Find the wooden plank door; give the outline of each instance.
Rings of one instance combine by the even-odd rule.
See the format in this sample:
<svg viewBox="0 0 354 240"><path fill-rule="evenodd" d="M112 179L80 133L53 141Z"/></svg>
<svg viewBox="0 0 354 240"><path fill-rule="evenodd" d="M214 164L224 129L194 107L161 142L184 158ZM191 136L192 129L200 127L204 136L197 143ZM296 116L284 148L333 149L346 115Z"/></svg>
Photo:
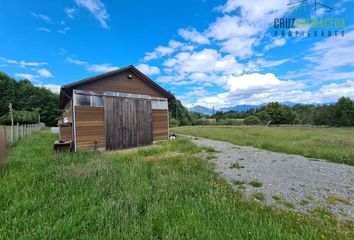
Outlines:
<svg viewBox="0 0 354 240"><path fill-rule="evenodd" d="M125 98L117 97L112 97L104 96L104 103L105 126L106 142L106 150L122 149L151 144L153 140L152 137L152 112L150 100L142 99Z"/></svg>

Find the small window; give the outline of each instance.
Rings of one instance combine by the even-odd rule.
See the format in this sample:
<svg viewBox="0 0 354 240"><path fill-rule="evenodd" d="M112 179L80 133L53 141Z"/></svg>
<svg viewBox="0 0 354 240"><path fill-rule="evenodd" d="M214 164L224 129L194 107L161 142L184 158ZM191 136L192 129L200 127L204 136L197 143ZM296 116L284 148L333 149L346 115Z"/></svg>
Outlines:
<svg viewBox="0 0 354 240"><path fill-rule="evenodd" d="M90 106L97 107L102 107L104 106L103 102L103 98L99 96L92 96L92 105Z"/></svg>
<svg viewBox="0 0 354 240"><path fill-rule="evenodd" d="M167 101L160 101L152 100L151 103L152 109L166 109L167 111L168 107Z"/></svg>
<svg viewBox="0 0 354 240"><path fill-rule="evenodd" d="M91 104L91 96L85 95L81 95L77 94L76 97L76 105L79 106L90 106Z"/></svg>

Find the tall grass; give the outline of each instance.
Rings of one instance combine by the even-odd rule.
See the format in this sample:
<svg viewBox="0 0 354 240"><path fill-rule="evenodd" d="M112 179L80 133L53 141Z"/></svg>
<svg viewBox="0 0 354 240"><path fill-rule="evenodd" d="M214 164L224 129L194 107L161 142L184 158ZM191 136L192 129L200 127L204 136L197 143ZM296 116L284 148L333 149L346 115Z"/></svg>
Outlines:
<svg viewBox="0 0 354 240"><path fill-rule="evenodd" d="M222 126L194 127L182 127L173 129L175 132L229 142L235 144L247 146L252 146L268 150L293 154L299 154L308 157L326 159L333 162L342 163L350 165L354 165L354 128L317 128L295 127L272 127L250 126L240 126L236 127Z"/></svg>
<svg viewBox="0 0 354 240"><path fill-rule="evenodd" d="M321 218L316 219L262 206L254 202L247 202L227 184L214 174L211 165L193 154L203 151L188 141L183 139L161 143L150 147L134 150L105 153L86 152L76 153L52 153L52 142L58 137L45 132L41 132L19 142L9 151L6 168L0 175L0 239L297 239L350 239L352 235L349 227L335 220L328 221Z"/></svg>

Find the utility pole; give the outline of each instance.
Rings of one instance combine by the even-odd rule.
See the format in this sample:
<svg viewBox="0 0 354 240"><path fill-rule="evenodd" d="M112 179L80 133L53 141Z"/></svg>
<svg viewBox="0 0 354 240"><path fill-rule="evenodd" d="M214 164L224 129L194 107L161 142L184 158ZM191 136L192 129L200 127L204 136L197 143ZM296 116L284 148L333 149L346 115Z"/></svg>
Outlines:
<svg viewBox="0 0 354 240"><path fill-rule="evenodd" d="M213 119L213 123L215 126L215 114L214 105L213 107L213 111L212 109L213 115L212 114Z"/></svg>
<svg viewBox="0 0 354 240"><path fill-rule="evenodd" d="M9 111L11 122L11 143L15 142L14 141L14 127L13 112L12 103L10 103L9 106Z"/></svg>
<svg viewBox="0 0 354 240"><path fill-rule="evenodd" d="M177 128L179 126L178 115L177 102L176 98L175 101L175 106L176 116L177 124Z"/></svg>

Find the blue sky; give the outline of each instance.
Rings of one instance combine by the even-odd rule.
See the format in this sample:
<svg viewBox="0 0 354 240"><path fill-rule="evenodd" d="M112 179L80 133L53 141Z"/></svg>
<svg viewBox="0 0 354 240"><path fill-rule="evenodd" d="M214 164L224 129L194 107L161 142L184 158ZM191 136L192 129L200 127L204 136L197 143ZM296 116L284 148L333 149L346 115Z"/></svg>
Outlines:
<svg viewBox="0 0 354 240"><path fill-rule="evenodd" d="M166 89L171 90L186 106L199 105L218 108L244 104L255 104L266 103L270 101L312 103L332 102L341 96L354 97L354 0L318 0L316 5L314 0L308 0L300 4L287 5L296 0L216 0L142 1L83 0L49 1L40 0L31 1L1 0L0 5L0 70L5 72L18 79L28 78L33 84L57 91L62 85L131 64L137 67ZM326 25L321 27L300 26L290 29L274 27L274 18L328 19L333 23L334 19L345 23L339 26ZM275 36L275 31L305 32L305 36ZM331 32L332 36L313 36L315 31ZM333 36L336 30L339 36ZM308 30L312 36L307 36Z"/></svg>

